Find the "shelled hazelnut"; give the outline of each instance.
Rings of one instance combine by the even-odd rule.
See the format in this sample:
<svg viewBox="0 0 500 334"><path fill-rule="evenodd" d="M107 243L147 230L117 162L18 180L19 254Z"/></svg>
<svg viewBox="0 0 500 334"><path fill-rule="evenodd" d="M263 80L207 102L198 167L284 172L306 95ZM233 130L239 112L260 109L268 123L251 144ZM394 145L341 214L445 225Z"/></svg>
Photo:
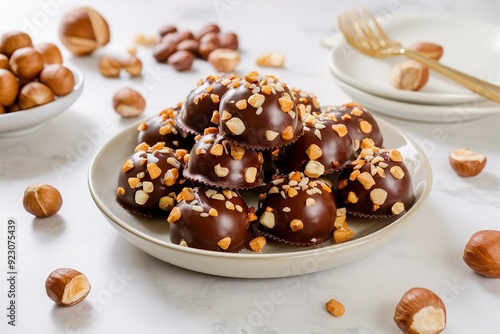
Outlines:
<svg viewBox="0 0 500 334"><path fill-rule="evenodd" d="M256 62L258 66L280 68L284 66L285 61L286 57L284 53L271 51L257 58Z"/></svg>
<svg viewBox="0 0 500 334"><path fill-rule="evenodd" d="M63 96L69 94L73 89L75 85L75 81L73 73L66 67L62 65L58 64L53 64L49 65L46 65L40 74L40 82L48 86L55 94L59 96Z"/></svg>
<svg viewBox="0 0 500 334"><path fill-rule="evenodd" d="M393 86L398 89L413 91L417 91L421 89L428 82L429 76L429 70L427 66L414 60L408 60L397 64L394 67L390 76L390 81Z"/></svg>
<svg viewBox="0 0 500 334"><path fill-rule="evenodd" d="M105 19L96 11L87 7L79 7L67 12L62 18L59 28L59 36L62 43L71 53L78 56L89 55L97 49L104 46L110 42L110 32L109 27Z"/></svg>
<svg viewBox="0 0 500 334"><path fill-rule="evenodd" d="M45 284L46 292L49 298L59 305L62 306L72 306L80 302L85 299L91 290L91 286L86 276L77 270L70 268L60 268L51 272L47 278Z"/></svg>
<svg viewBox="0 0 500 334"><path fill-rule="evenodd" d="M487 160L486 156L481 153L475 152L465 148L460 148L452 150L449 156L449 161L452 168L457 174L463 177L470 177L478 175L484 168L486 164Z"/></svg>
<svg viewBox="0 0 500 334"><path fill-rule="evenodd" d="M119 77L122 66L121 62L118 60L114 58L110 57L104 57L100 60L99 65L99 70L102 75L109 78L114 78Z"/></svg>
<svg viewBox="0 0 500 334"><path fill-rule="evenodd" d="M57 213L61 207L63 202L60 192L53 186L46 184L32 184L25 189L23 200L23 205L26 210L27 211L37 217L42 218L51 216Z"/></svg>
<svg viewBox="0 0 500 334"><path fill-rule="evenodd" d="M417 42L417 43L412 44L411 49L420 53L426 56L435 60L439 60L442 56L444 51L443 47L437 44L428 42Z"/></svg>
<svg viewBox="0 0 500 334"><path fill-rule="evenodd" d="M234 50L230 49L224 49L220 48L222 49L217 49L211 52L208 57L208 60L212 65L218 72L233 72L240 61L240 57L238 52Z"/></svg>
<svg viewBox="0 0 500 334"><path fill-rule="evenodd" d="M142 69L142 62L137 57L133 56L127 58L121 62L121 65L125 71L129 73L132 77L136 77L141 75Z"/></svg>
<svg viewBox="0 0 500 334"><path fill-rule="evenodd" d="M125 118L136 117L140 115L144 111L145 107L145 101L142 95L136 91L130 88L122 88L115 93L113 97L113 107L116 112L120 115Z"/></svg>

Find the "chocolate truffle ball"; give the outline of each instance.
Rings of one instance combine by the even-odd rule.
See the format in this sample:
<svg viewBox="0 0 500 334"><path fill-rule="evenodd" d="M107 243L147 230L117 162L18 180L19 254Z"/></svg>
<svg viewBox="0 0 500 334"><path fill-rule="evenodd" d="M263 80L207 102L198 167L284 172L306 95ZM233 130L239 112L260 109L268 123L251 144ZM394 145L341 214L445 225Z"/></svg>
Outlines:
<svg viewBox="0 0 500 334"><path fill-rule="evenodd" d="M335 172L341 170L345 164L349 163L353 159L354 151L353 142L348 133L347 127L343 124L338 122L335 117L324 114L314 116L310 114L305 114L304 125L304 135L300 137L297 141L287 146L280 148L276 162L277 167L281 173L288 173L292 171L302 171L307 177L317 177Z"/></svg>
<svg viewBox="0 0 500 334"><path fill-rule="evenodd" d="M232 86L235 81L238 82L239 77L231 74L223 74L221 75L211 75L202 80L197 83L197 87L190 92L183 102L180 112L177 118L177 125L186 131L196 134L203 134L205 128L218 125L218 119L217 119L221 97Z"/></svg>
<svg viewBox="0 0 500 334"><path fill-rule="evenodd" d="M352 103L347 103L337 107L322 107L323 112L334 115L341 123L345 124L353 141L355 150L358 152L361 146L368 147L375 146L382 147L383 143L383 136L375 119L366 109L357 103L351 102Z"/></svg>
<svg viewBox="0 0 500 334"><path fill-rule="evenodd" d="M181 148L189 151L194 143L194 135L187 132L179 128L176 124L175 118L180 108L180 105L175 108L169 108L165 109L147 121L140 123L137 129L138 131L138 143L146 142L149 145L153 145L159 142L164 142L165 146L177 149Z"/></svg>
<svg viewBox="0 0 500 334"><path fill-rule="evenodd" d="M263 181L264 175L262 167L264 160L261 152L243 147L228 141L218 133L216 128L206 128L204 136L199 136L190 153L186 168L183 173L184 177L201 183L223 188L238 189L247 189L254 188L261 185Z"/></svg>
<svg viewBox="0 0 500 334"><path fill-rule="evenodd" d="M317 97L314 93L309 92L296 88L291 88L295 103L300 116L302 118L307 114L311 114L315 116L321 113L320 103L318 102Z"/></svg>
<svg viewBox="0 0 500 334"><path fill-rule="evenodd" d="M335 200L331 188L325 180L319 179L311 179L299 172L292 172L288 175L279 176L269 184L259 198L259 203L257 213L259 228L264 234L275 240L293 245L304 246L319 244L330 238L333 230L337 209Z"/></svg>
<svg viewBox="0 0 500 334"><path fill-rule="evenodd" d="M292 143L303 133L303 126L297 111L291 91L286 84L280 81L276 77L260 75L254 71L246 75L238 87L230 88L223 96L220 103L219 130L222 135L244 147L258 149L258 150L275 148Z"/></svg>
<svg viewBox="0 0 500 334"><path fill-rule="evenodd" d="M395 215L399 215L405 212L415 200L410 173L404 163L401 153L397 150L393 149L389 150L374 147L361 150L358 158L351 163L349 168L344 169L341 173L337 182L338 198L341 206L345 206L348 212L359 216L372 217L383 217Z"/></svg>
<svg viewBox="0 0 500 334"><path fill-rule="evenodd" d="M184 188L178 197L178 202L169 215L167 219L170 224L170 239L172 243L189 247L213 251L238 252L244 247L247 239L247 230L249 226L249 211L245 201L233 190L220 190L216 188L202 187L195 188Z"/></svg>
<svg viewBox="0 0 500 334"><path fill-rule="evenodd" d="M185 185L186 180L182 176L182 171L183 167L180 156L171 148L165 147L163 143L159 143L151 147L144 143L137 145L135 152L126 159L122 166L118 179L117 195L116 199L123 207L135 213L150 216L166 216L169 211L174 207L177 194Z"/></svg>

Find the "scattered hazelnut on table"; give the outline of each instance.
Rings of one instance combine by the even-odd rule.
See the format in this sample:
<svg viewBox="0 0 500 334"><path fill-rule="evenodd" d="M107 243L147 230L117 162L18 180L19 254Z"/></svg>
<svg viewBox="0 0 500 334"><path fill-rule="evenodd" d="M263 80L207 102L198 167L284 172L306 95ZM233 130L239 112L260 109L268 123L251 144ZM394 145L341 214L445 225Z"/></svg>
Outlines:
<svg viewBox="0 0 500 334"><path fill-rule="evenodd" d="M219 40L219 44L220 48L230 49L234 50L238 50L239 46L238 36L234 33L226 33L222 34L219 34L218 38Z"/></svg>
<svg viewBox="0 0 500 334"><path fill-rule="evenodd" d="M1 43L2 47L2 53L10 58L11 56L17 49L25 47L31 47L33 46L31 38L29 35L23 32L16 31L12 31L6 33L2 35Z"/></svg>
<svg viewBox="0 0 500 334"><path fill-rule="evenodd" d="M53 186L46 184L32 184L25 189L23 200L23 206L28 212L39 218L43 218L51 216L57 213L61 207L63 202L60 192Z"/></svg>
<svg viewBox="0 0 500 334"><path fill-rule="evenodd" d="M238 52L234 50L230 49L216 49L210 53L208 57L208 61L212 64L216 71L221 72L233 72L240 61L240 57Z"/></svg>
<svg viewBox="0 0 500 334"><path fill-rule="evenodd" d="M34 46L34 49L40 53L42 57L44 64L62 64L63 62L63 58L61 53L58 47L55 45L51 43L42 43Z"/></svg>
<svg viewBox="0 0 500 334"><path fill-rule="evenodd" d="M440 298L434 293L428 289L419 287L411 289L405 293L396 307L394 316L394 320L403 333L408 334L437 334L444 330L446 326L446 309L444 304Z"/></svg>
<svg viewBox="0 0 500 334"><path fill-rule="evenodd" d="M99 70L102 75L109 78L114 78L119 77L122 66L122 65L119 60L116 59L111 57L104 57L100 60L99 65Z"/></svg>
<svg viewBox="0 0 500 334"><path fill-rule="evenodd" d="M89 55L97 49L104 46L110 42L110 32L109 27L105 19L96 11L87 7L79 7L67 12L62 18L59 29L59 36L62 43L70 52L77 56Z"/></svg>
<svg viewBox="0 0 500 334"><path fill-rule="evenodd" d="M283 53L271 51L272 52L268 52L261 56L257 58L256 62L258 66L280 68L284 66L286 56Z"/></svg>
<svg viewBox="0 0 500 334"><path fill-rule="evenodd" d="M122 88L115 93L113 97L113 107L116 112L125 118L136 117L140 115L144 111L145 107L145 101L142 95L136 91L130 88Z"/></svg>
<svg viewBox="0 0 500 334"><path fill-rule="evenodd" d="M51 272L47 278L45 284L46 292L49 298L59 305L64 306L72 306L84 300L90 292L91 286L86 276L77 270L69 268L60 268Z"/></svg>
<svg viewBox="0 0 500 334"><path fill-rule="evenodd" d="M463 258L464 262L474 271L483 276L491 278L500 278L500 231L494 230L482 230L473 234L465 246Z"/></svg>
<svg viewBox="0 0 500 334"><path fill-rule="evenodd" d="M13 73L6 69L0 69L0 105L9 106L13 104L16 99L18 93L19 87L18 81Z"/></svg>
<svg viewBox="0 0 500 334"><path fill-rule="evenodd" d="M393 69L390 76L390 81L393 86L398 89L413 91L417 91L421 89L427 82L429 78L429 70L427 66L414 60L409 60L397 64Z"/></svg>
<svg viewBox="0 0 500 334"><path fill-rule="evenodd" d="M9 60L10 69L15 75L21 79L32 80L36 78L39 74L43 68L44 64L43 59L40 53L31 47L25 47L16 50L12 55Z"/></svg>
<svg viewBox="0 0 500 334"><path fill-rule="evenodd" d="M54 101L55 97L53 91L46 85L40 82L32 81L22 87L19 93L18 101L20 108L23 110L43 105L48 103Z"/></svg>
<svg viewBox="0 0 500 334"><path fill-rule="evenodd" d="M337 317L343 316L345 312L345 308L344 305L335 299L332 298L327 302L325 306L327 311L331 314Z"/></svg>
<svg viewBox="0 0 500 334"><path fill-rule="evenodd" d="M183 50L174 52L169 58L168 57L167 63L172 66L175 70L180 71L186 71L192 68L193 60L194 62L195 57L191 52Z"/></svg>
<svg viewBox="0 0 500 334"><path fill-rule="evenodd" d="M153 56L158 63L166 63L168 59L176 50L176 44L171 42L166 41L162 41L154 46L153 51Z"/></svg>
<svg viewBox="0 0 500 334"><path fill-rule="evenodd" d="M131 56L122 61L121 64L123 68L127 72L133 77L137 77L141 75L142 69L142 63L139 58L135 57L136 56Z"/></svg>
<svg viewBox="0 0 500 334"><path fill-rule="evenodd" d="M152 46L156 44L157 42L157 37L153 35L140 34L136 34L134 38L134 42L139 45L146 46Z"/></svg>
<svg viewBox="0 0 500 334"><path fill-rule="evenodd" d="M418 52L426 56L435 60L439 60L442 56L444 51L443 47L437 44L432 43L428 42L418 42L413 44L410 48L413 50Z"/></svg>
<svg viewBox="0 0 500 334"><path fill-rule="evenodd" d="M471 151L471 150L464 148L458 148L460 149L455 149L450 153L449 160L451 166L454 171L459 175L465 177L469 177L478 175L482 171L485 166L487 161L486 156L480 153Z"/></svg>
<svg viewBox="0 0 500 334"><path fill-rule="evenodd" d="M64 96L72 92L75 85L75 81L73 73L66 67L60 64L53 64L49 65L46 65L40 74L40 82L48 86L56 95L60 96Z"/></svg>

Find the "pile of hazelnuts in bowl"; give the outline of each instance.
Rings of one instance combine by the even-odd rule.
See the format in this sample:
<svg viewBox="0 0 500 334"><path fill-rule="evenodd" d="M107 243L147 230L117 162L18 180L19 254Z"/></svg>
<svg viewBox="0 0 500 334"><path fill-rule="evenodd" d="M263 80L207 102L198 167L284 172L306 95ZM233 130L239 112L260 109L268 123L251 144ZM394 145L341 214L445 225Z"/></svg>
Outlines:
<svg viewBox="0 0 500 334"><path fill-rule="evenodd" d="M73 91L75 84L75 78L71 70L63 65L63 57L58 47L51 43L34 44L30 36L24 32L12 31L2 34L0 44L0 114L9 113L32 108L52 102L59 97L67 95Z"/></svg>

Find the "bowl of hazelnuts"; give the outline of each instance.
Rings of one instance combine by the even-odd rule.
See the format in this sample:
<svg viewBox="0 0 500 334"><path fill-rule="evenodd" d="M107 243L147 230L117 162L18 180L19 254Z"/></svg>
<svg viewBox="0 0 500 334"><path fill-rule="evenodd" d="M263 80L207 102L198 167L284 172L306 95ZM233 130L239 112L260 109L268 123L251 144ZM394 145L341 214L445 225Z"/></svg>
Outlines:
<svg viewBox="0 0 500 334"><path fill-rule="evenodd" d="M7 137L23 135L35 132L44 126L51 119L64 111L77 100L82 91L84 80L82 73L75 69L63 65L63 57L58 47L51 43L33 44L31 37L24 32L12 31L2 35L0 42L0 137Z"/></svg>

